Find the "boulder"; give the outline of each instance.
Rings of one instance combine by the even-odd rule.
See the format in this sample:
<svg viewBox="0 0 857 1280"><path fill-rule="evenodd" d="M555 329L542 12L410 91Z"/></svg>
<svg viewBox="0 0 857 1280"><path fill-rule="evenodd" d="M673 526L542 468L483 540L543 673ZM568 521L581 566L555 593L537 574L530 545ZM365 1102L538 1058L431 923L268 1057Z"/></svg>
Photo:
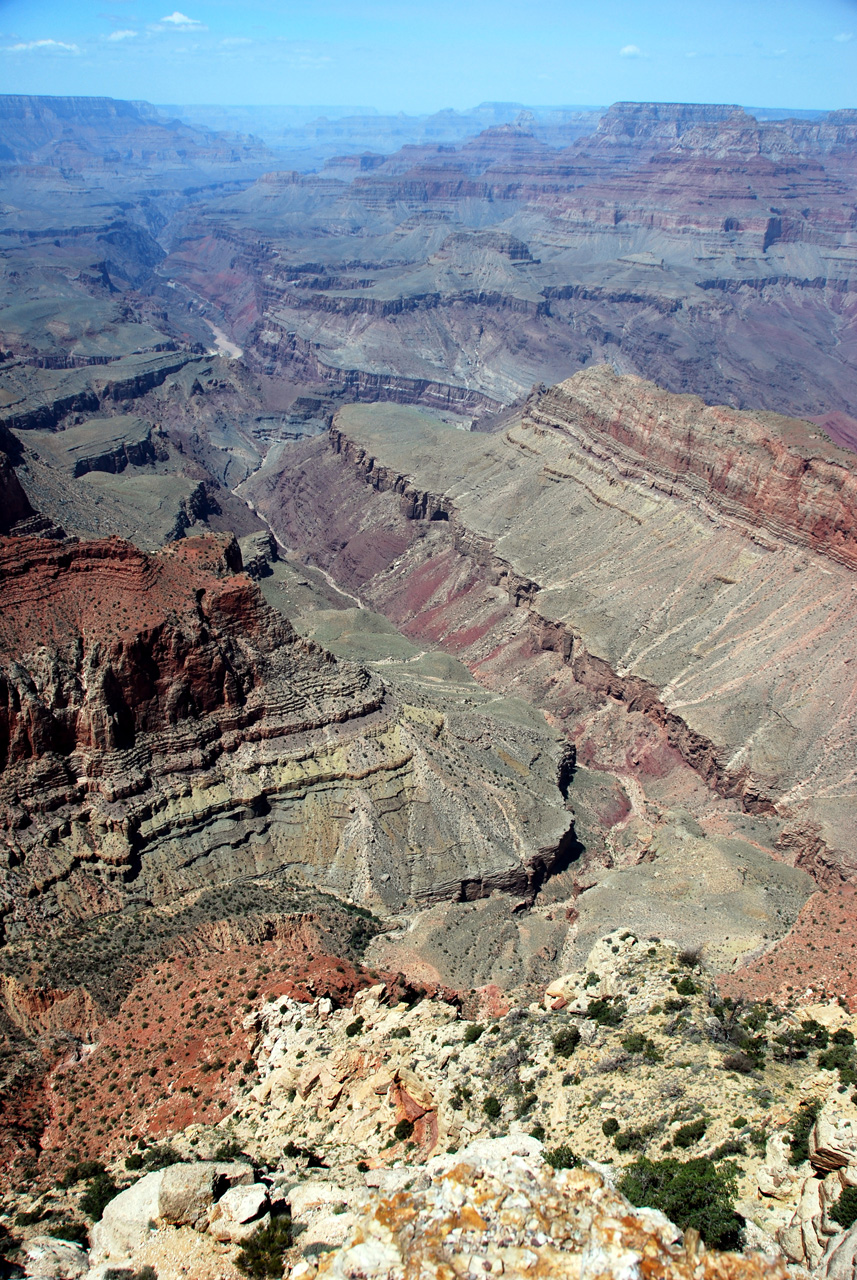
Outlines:
<svg viewBox="0 0 857 1280"><path fill-rule="evenodd" d="M857 1280L857 1223L849 1229L835 1236L830 1242L819 1265L817 1273L819 1280Z"/></svg>
<svg viewBox="0 0 857 1280"><path fill-rule="evenodd" d="M163 1171L163 1178L159 1191L159 1217L165 1224L201 1227L207 1223L210 1207L226 1189L253 1183L253 1167L245 1163L197 1162L170 1166Z"/></svg>
<svg viewBox="0 0 857 1280"><path fill-rule="evenodd" d="M25 1274L33 1280L78 1280L90 1269L86 1251L76 1243L48 1236L35 1236L26 1241L23 1247L25 1262Z"/></svg>
<svg viewBox="0 0 857 1280"><path fill-rule="evenodd" d="M241 1243L270 1223L270 1208L267 1186L258 1184L232 1186L213 1206L210 1215L209 1232L219 1240L232 1243Z"/></svg>
<svg viewBox="0 0 857 1280"><path fill-rule="evenodd" d="M790 1148L781 1134L775 1134L767 1140L765 1164L757 1171L757 1186L762 1195L789 1202L793 1197L794 1189L801 1176L797 1170L789 1164Z"/></svg>
<svg viewBox="0 0 857 1280"><path fill-rule="evenodd" d="M842 1096L835 1094L825 1103L818 1117L809 1138L809 1158L814 1168L826 1171L844 1168L850 1165L857 1165L857 1108L846 1102Z"/></svg>
<svg viewBox="0 0 857 1280"><path fill-rule="evenodd" d="M107 1203L101 1219L92 1229L90 1259L93 1264L109 1258L129 1258L145 1243L160 1214L159 1198L165 1170L159 1170L148 1174Z"/></svg>

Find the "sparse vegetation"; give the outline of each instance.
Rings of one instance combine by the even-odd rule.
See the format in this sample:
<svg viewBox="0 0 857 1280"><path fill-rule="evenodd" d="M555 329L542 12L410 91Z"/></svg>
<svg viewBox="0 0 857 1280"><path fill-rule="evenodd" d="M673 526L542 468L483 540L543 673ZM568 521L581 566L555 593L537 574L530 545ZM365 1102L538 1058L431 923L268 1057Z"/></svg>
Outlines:
<svg viewBox="0 0 857 1280"><path fill-rule="evenodd" d="M556 1170L576 1168L579 1164L579 1158L569 1145L563 1144L544 1152L544 1156L546 1163Z"/></svg>
<svg viewBox="0 0 857 1280"><path fill-rule="evenodd" d="M236 1265L242 1273L254 1280L280 1280L283 1274L285 1253L292 1245L292 1228L291 1219L287 1216L280 1216L272 1220L269 1226L259 1231L243 1245L236 1259Z"/></svg>
<svg viewBox="0 0 857 1280"><path fill-rule="evenodd" d="M577 1026L571 1025L558 1032L554 1037L552 1042L554 1052L557 1057L566 1058L570 1057L578 1046L581 1039L581 1034Z"/></svg>

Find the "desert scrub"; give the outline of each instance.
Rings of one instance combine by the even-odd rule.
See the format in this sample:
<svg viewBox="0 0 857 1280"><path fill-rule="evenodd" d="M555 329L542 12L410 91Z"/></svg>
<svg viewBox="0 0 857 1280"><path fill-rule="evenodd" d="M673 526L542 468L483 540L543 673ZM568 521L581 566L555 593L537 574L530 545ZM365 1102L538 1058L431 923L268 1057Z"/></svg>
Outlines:
<svg viewBox="0 0 857 1280"><path fill-rule="evenodd" d="M546 1163L556 1170L567 1169L573 1169L579 1165L579 1158L568 1144L561 1144L555 1148L545 1151L544 1156Z"/></svg>
<svg viewBox="0 0 857 1280"><path fill-rule="evenodd" d="M809 1158L808 1139L822 1106L821 1100L813 1100L808 1102L801 1103L800 1109L793 1118L791 1128L790 1153L789 1162L792 1166L797 1167Z"/></svg>
<svg viewBox="0 0 857 1280"><path fill-rule="evenodd" d="M107 1204L118 1194L120 1189L108 1173L101 1173L90 1181L80 1203L80 1210L95 1222L99 1221Z"/></svg>
<svg viewBox="0 0 857 1280"><path fill-rule="evenodd" d="M364 1026L364 1020L362 1016L358 1016L355 1020L348 1024L345 1028L345 1034L349 1037L353 1037L361 1034Z"/></svg>
<svg viewBox="0 0 857 1280"><path fill-rule="evenodd" d="M634 1032L623 1038L621 1042L623 1049L628 1053L642 1056L647 1061L655 1063L662 1061L662 1056L651 1038L642 1033Z"/></svg>
<svg viewBox="0 0 857 1280"><path fill-rule="evenodd" d="M495 1096L491 1095L484 1100L483 1106L483 1110L486 1116L490 1119L497 1119L501 1115L502 1109L500 1102Z"/></svg>
<svg viewBox="0 0 857 1280"><path fill-rule="evenodd" d="M742 1223L735 1211L737 1171L733 1164L717 1165L703 1158L696 1158L683 1162L673 1157L657 1161L642 1156L624 1170L617 1187L637 1207L646 1206L660 1210L683 1230L694 1228L709 1246L721 1249L739 1248L742 1240Z"/></svg>
<svg viewBox="0 0 857 1280"><path fill-rule="evenodd" d="M572 1025L559 1031L553 1038L553 1048L555 1056L565 1058L570 1057L580 1043L581 1034L578 1028Z"/></svg>
<svg viewBox="0 0 857 1280"><path fill-rule="evenodd" d="M847 1230L857 1222L857 1187L846 1187L830 1210L830 1216L842 1227Z"/></svg>
<svg viewBox="0 0 857 1280"><path fill-rule="evenodd" d="M707 1123L702 1117L680 1127L673 1136L674 1145L681 1148L687 1148L699 1141L705 1134L707 1127Z"/></svg>
<svg viewBox="0 0 857 1280"><path fill-rule="evenodd" d="M292 1243L292 1228L291 1219L287 1216L282 1216L273 1219L268 1227L262 1229L243 1245L236 1260L237 1267L252 1280L280 1280L283 1274L285 1253Z"/></svg>
<svg viewBox="0 0 857 1280"><path fill-rule="evenodd" d="M472 1023L466 1028L463 1039L465 1044L472 1044L479 1040L485 1029L483 1024Z"/></svg>
<svg viewBox="0 0 857 1280"><path fill-rule="evenodd" d="M594 1021L599 1025L613 1027L619 1027L626 1011L625 1002L619 998L615 1000L608 998L600 998L589 1001L586 1016Z"/></svg>

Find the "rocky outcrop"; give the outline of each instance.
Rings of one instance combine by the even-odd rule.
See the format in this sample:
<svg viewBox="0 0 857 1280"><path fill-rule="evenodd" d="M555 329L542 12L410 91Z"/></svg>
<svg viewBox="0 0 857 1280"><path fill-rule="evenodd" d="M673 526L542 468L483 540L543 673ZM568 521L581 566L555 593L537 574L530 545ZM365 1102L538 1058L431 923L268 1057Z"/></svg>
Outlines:
<svg viewBox="0 0 857 1280"><path fill-rule="evenodd" d="M657 1210L632 1208L601 1173L590 1167L552 1172L539 1158L538 1143L521 1136L474 1143L454 1155L440 1156L430 1163L419 1186L371 1201L360 1214L347 1242L321 1257L317 1275L342 1280L408 1276L417 1265L422 1276L437 1277L479 1269L519 1280L534 1274L574 1278L591 1274L614 1278L648 1271L669 1280L700 1277L723 1280L733 1277L785 1279L788 1273L783 1263L760 1255L721 1254L700 1248L695 1233L683 1234Z"/></svg>
<svg viewBox="0 0 857 1280"><path fill-rule="evenodd" d="M834 448L811 424L764 414L738 413L723 407L708 407L697 397L675 397L640 379L620 377L606 367L566 381L533 399L527 412L538 438L543 430L563 433L576 446L621 477L640 481L689 504L773 540L782 539L815 550L852 568L857 568L857 522L854 518L857 471L851 453Z"/></svg>
<svg viewBox="0 0 857 1280"><path fill-rule="evenodd" d="M491 760L477 744L492 729L476 717L464 728L429 706L409 706L376 675L333 657L297 636L287 621L269 609L246 577L237 574L238 548L230 539L210 537L182 540L152 557L119 540L61 545L16 537L0 547L5 595L0 637L4 658L0 688L0 755L4 764L2 796L6 819L6 930L139 899L161 901L209 881L292 864L345 894L399 903L410 898L476 897L498 888L530 896L553 866L567 858L572 824L557 783L559 744L546 734L530 757L541 761L512 798L490 773ZM499 738L514 753L539 738L510 727ZM482 778L478 794L466 793L455 777Z"/></svg>

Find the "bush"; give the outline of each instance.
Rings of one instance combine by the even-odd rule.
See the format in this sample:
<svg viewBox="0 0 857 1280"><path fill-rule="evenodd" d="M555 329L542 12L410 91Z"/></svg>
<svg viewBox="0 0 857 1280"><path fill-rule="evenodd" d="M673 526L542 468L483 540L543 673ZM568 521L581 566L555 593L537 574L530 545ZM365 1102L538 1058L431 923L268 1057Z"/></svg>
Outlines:
<svg viewBox="0 0 857 1280"><path fill-rule="evenodd" d="M465 1044L472 1044L479 1040L485 1029L483 1024L472 1023L466 1028L463 1040Z"/></svg>
<svg viewBox="0 0 857 1280"><path fill-rule="evenodd" d="M830 1210L830 1216L846 1230L853 1226L857 1220L857 1187L846 1187Z"/></svg>
<svg viewBox="0 0 857 1280"><path fill-rule="evenodd" d="M185 1158L174 1148L168 1144L161 1144L149 1149L143 1156L143 1165L149 1171L155 1171L173 1164L186 1162Z"/></svg>
<svg viewBox="0 0 857 1280"><path fill-rule="evenodd" d="M292 1242L292 1228L291 1219L287 1216L281 1216L273 1219L268 1227L261 1230L245 1243L237 1256L236 1265L247 1276L255 1280L281 1280L284 1268L284 1257Z"/></svg>
<svg viewBox="0 0 857 1280"><path fill-rule="evenodd" d="M401 1142L411 1138L414 1128L414 1123L406 1118L402 1118L396 1125L394 1129L394 1134L396 1139Z"/></svg>
<svg viewBox="0 0 857 1280"><path fill-rule="evenodd" d="M94 1160L85 1160L76 1164L68 1166L59 1185L66 1189L81 1181L94 1178L106 1172L106 1166L101 1162Z"/></svg>
<svg viewBox="0 0 857 1280"><path fill-rule="evenodd" d="M754 1064L752 1060L745 1052L739 1050L735 1052L725 1055L723 1059L723 1065L724 1069L742 1074L751 1074L754 1069Z"/></svg>
<svg viewBox="0 0 857 1280"><path fill-rule="evenodd" d="M599 998L590 1001L587 1008L587 1017L593 1020L599 1025L614 1027L620 1026L625 1012L625 1006L623 1001L619 1000L614 1001L609 998Z"/></svg>
<svg viewBox="0 0 857 1280"><path fill-rule="evenodd" d="M680 1127L673 1136L674 1145L681 1148L687 1148L697 1142L704 1136L707 1127L707 1123L703 1118L699 1118Z"/></svg>
<svg viewBox="0 0 857 1280"><path fill-rule="evenodd" d="M829 1070L838 1070L841 1083L847 1085L857 1083L857 1071L855 1071L855 1053L852 1046L840 1042L818 1055L818 1067Z"/></svg>
<svg viewBox="0 0 857 1280"><path fill-rule="evenodd" d="M345 1034L350 1037L358 1036L362 1032L364 1025L364 1020L362 1016L359 1016L345 1027Z"/></svg>
<svg viewBox="0 0 857 1280"><path fill-rule="evenodd" d="M662 1057L652 1039L644 1034L638 1032L634 1032L622 1039L622 1046L628 1053L641 1055L647 1062L662 1062Z"/></svg>
<svg viewBox="0 0 857 1280"><path fill-rule="evenodd" d="M544 1153L545 1162L556 1170L565 1169L572 1169L578 1166L580 1160L569 1145L562 1144L557 1147L549 1150Z"/></svg>
<svg viewBox="0 0 857 1280"><path fill-rule="evenodd" d="M538 1094L530 1094L521 1098L516 1107L516 1114L517 1118L521 1118L529 1112L538 1102Z"/></svg>
<svg viewBox="0 0 857 1280"><path fill-rule="evenodd" d="M570 1057L580 1043L581 1035L579 1029L572 1025L558 1032L553 1038L553 1048L556 1056L564 1058Z"/></svg>
<svg viewBox="0 0 857 1280"><path fill-rule="evenodd" d="M733 1165L716 1166L705 1158L697 1158L682 1162L673 1156L656 1162L641 1156L624 1171L618 1183L619 1189L634 1206L659 1209L685 1232L690 1227L697 1231L708 1246L723 1249L741 1247L742 1225L733 1207L738 1173Z"/></svg>
<svg viewBox="0 0 857 1280"><path fill-rule="evenodd" d="M125 1168L130 1171L142 1170L144 1164L143 1155L138 1152L129 1154L125 1159Z"/></svg>
<svg viewBox="0 0 857 1280"><path fill-rule="evenodd" d="M844 1046L854 1045L855 1041L854 1034L846 1028L839 1028L830 1038L833 1044L838 1045L846 1045Z"/></svg>
<svg viewBox="0 0 857 1280"><path fill-rule="evenodd" d="M792 1120L789 1163L796 1168L809 1158L808 1140L816 1119L823 1105L819 1099L808 1102L802 1103L800 1109Z"/></svg>
<svg viewBox="0 0 857 1280"><path fill-rule="evenodd" d="M530 1136L543 1143L546 1133L544 1128L541 1124L536 1124L530 1132Z"/></svg>
<svg viewBox="0 0 857 1280"><path fill-rule="evenodd" d="M668 997L664 1003L664 1008L667 1013L677 1013L687 1008L688 1004L687 1000L675 997Z"/></svg>
<svg viewBox="0 0 857 1280"><path fill-rule="evenodd" d="M491 1095L484 1100L483 1109L485 1115L491 1119L497 1119L501 1115L502 1109L500 1102L495 1096Z"/></svg>
<svg viewBox="0 0 857 1280"><path fill-rule="evenodd" d="M98 1175L90 1181L80 1203L80 1207L83 1213L97 1222L101 1219L105 1207L119 1192L119 1188L107 1172Z"/></svg>
<svg viewBox="0 0 857 1280"><path fill-rule="evenodd" d="M674 982L675 989L678 994L682 996L691 996L697 994L699 989L690 976L686 976Z"/></svg>
<svg viewBox="0 0 857 1280"><path fill-rule="evenodd" d="M643 1146L646 1140L646 1136L642 1131L634 1129L616 1132L614 1139L614 1145L617 1151L623 1153L630 1150L637 1149Z"/></svg>
<svg viewBox="0 0 857 1280"><path fill-rule="evenodd" d="M605 1120L602 1125L602 1131L604 1135L610 1137L619 1132L619 1124L616 1119L611 1117Z"/></svg>

